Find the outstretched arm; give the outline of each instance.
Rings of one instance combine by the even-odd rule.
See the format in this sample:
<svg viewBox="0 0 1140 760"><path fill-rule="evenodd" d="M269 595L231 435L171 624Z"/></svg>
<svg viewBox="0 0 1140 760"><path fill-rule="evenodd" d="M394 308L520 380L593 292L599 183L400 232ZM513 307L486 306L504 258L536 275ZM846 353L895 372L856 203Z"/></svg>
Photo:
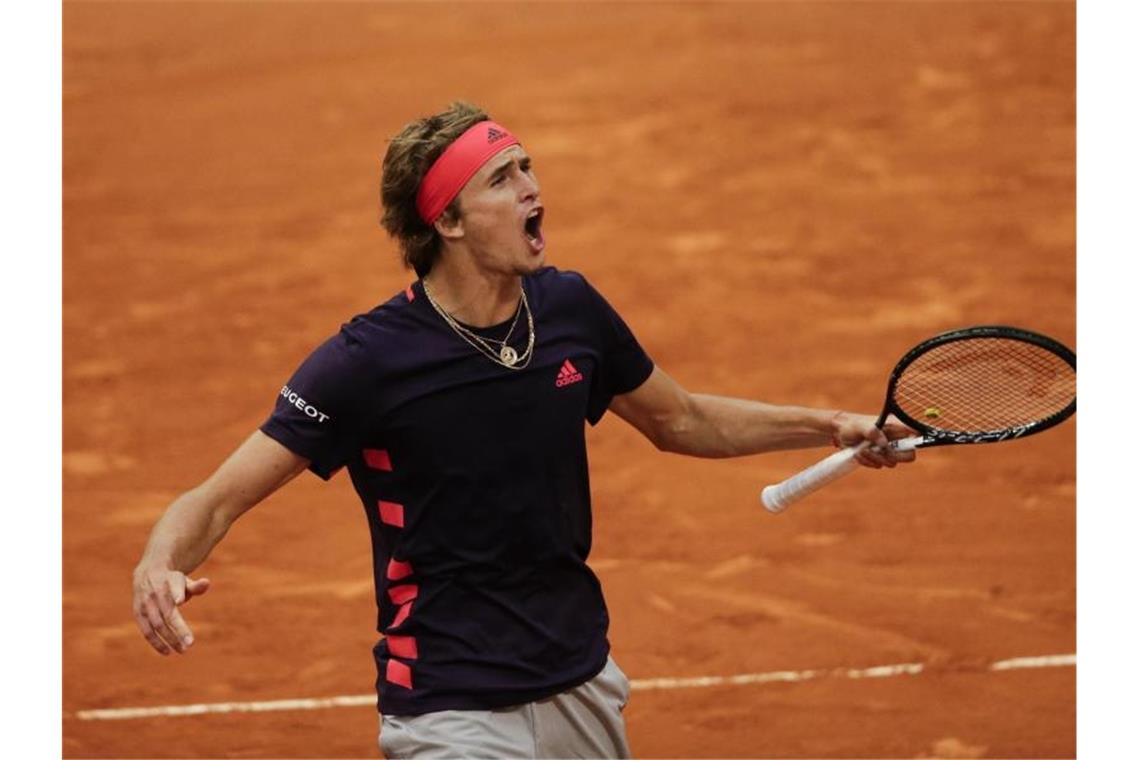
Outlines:
<svg viewBox="0 0 1140 760"><path fill-rule="evenodd" d="M878 448L866 448L855 457L862 465L873 467L893 467L896 463L914 461L914 452L897 452L886 446L889 440L912 435L913 431L892 418L881 431L875 425L876 417L840 411L770 404L749 400L690 393L657 366L646 382L633 391L613 398L611 409L641 432L661 450L701 457L724 458L780 450L817 447L836 443L850 447L868 439Z"/></svg>
<svg viewBox="0 0 1140 760"><path fill-rule="evenodd" d="M192 597L205 593L209 586L207 578L192 580L187 575L200 565L238 517L292 479L309 465L308 460L298 456L260 431L256 431L203 483L175 498L153 529L142 557L134 572L133 615L144 637L159 653L184 652L193 642L193 637L178 608Z"/></svg>

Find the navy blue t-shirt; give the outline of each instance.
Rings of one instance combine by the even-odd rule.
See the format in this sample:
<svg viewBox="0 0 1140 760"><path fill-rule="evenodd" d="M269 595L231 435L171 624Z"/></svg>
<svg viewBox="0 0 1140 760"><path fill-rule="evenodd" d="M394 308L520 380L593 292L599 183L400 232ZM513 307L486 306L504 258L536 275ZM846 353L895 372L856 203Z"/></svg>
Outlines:
<svg viewBox="0 0 1140 760"><path fill-rule="evenodd" d="M476 351L448 326L424 296L421 282L368 313L357 316L311 354L288 381L262 431L311 462L310 469L326 480L345 465L362 501L371 532L381 640L374 649L380 712L406 716L448 709L486 709L535 701L583 683L603 669L608 652L608 615L599 582L586 563L591 544L591 508L584 422L597 423L615 395L634 390L648 378L654 365L618 314L579 274L546 267L523 280L537 335L532 362L523 370L506 369ZM524 314L509 341L522 355L528 334ZM509 322L479 332L502 340L510 327Z"/></svg>

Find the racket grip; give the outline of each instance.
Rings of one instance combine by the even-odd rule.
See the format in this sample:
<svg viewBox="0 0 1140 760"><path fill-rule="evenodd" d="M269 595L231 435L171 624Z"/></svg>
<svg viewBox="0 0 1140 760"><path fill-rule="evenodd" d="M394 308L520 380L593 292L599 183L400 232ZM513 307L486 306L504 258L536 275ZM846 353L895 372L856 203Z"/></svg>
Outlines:
<svg viewBox="0 0 1140 760"><path fill-rule="evenodd" d="M780 483L765 487L762 491L761 500L765 508L771 513L780 513L792 504L820 488L850 473L860 466L855 460L856 454L871 443L865 441L858 446L843 449L832 454Z"/></svg>

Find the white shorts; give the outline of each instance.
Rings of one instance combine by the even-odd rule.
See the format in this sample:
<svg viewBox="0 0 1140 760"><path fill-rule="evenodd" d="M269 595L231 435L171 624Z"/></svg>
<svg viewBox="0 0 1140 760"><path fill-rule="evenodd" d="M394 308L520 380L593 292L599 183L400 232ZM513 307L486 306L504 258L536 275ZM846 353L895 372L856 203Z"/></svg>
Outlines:
<svg viewBox="0 0 1140 760"><path fill-rule="evenodd" d="M630 756L622 712L629 698L630 682L612 658L608 658L602 671L586 683L565 692L532 703L490 710L448 710L413 716L381 716L380 748L386 758L626 758Z"/></svg>

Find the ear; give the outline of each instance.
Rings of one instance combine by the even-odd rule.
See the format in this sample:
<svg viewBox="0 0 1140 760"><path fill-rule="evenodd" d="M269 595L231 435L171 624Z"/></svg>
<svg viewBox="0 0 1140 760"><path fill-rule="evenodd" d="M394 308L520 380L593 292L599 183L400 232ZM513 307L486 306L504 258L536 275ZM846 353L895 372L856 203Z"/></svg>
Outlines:
<svg viewBox="0 0 1140 760"><path fill-rule="evenodd" d="M454 208L449 206L433 224L434 228L445 240L452 241L457 240L464 237L464 229L462 217Z"/></svg>

